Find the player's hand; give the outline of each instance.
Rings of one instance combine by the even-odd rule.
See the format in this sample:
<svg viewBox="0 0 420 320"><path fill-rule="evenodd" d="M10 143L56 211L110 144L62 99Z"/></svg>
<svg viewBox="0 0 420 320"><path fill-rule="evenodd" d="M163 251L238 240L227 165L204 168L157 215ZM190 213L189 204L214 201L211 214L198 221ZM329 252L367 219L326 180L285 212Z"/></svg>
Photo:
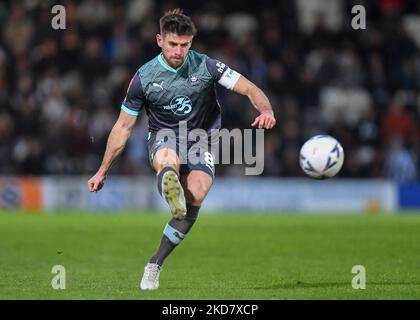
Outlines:
<svg viewBox="0 0 420 320"><path fill-rule="evenodd" d="M96 192L100 190L103 186L105 182L106 178L106 176L98 172L88 181L88 187L90 192Z"/></svg>
<svg viewBox="0 0 420 320"><path fill-rule="evenodd" d="M272 112L266 111L267 112L262 112L254 121L250 126L257 127L260 129L270 129L274 127L276 123L275 117L274 116Z"/></svg>

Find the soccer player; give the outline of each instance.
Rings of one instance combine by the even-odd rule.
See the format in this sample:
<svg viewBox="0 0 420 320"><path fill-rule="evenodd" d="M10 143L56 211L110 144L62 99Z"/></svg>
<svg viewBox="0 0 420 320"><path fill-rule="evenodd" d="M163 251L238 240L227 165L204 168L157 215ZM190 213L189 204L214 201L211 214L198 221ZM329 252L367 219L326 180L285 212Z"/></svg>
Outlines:
<svg viewBox="0 0 420 320"><path fill-rule="evenodd" d="M201 205L211 186L214 178L214 167L213 156L206 147L215 142L207 141L194 153L201 160L194 164L187 159L183 161L185 155L179 152L181 144L185 142L179 133L179 121L186 121L188 130L200 128L208 132L221 127L221 114L215 91L216 83L237 93L247 96L253 105L261 113L251 125L258 128L271 129L276 123L271 105L265 94L255 85L240 74L223 63L190 49L196 28L192 20L179 9L175 9L166 13L160 20L160 34L156 35L157 45L162 49L161 53L138 69L130 83L118 119L110 133L102 163L96 174L88 182L89 192L97 192L102 188L111 165L125 147L138 115L144 110L149 118L148 148L150 162L157 175L157 184L159 192L165 199L172 213L172 217L165 227L161 241L155 253L146 264L140 284L141 289L157 289L159 285L159 277L164 261L176 246L180 244L195 222ZM176 135L162 138L161 131L171 129ZM187 152L193 146L187 142Z"/></svg>

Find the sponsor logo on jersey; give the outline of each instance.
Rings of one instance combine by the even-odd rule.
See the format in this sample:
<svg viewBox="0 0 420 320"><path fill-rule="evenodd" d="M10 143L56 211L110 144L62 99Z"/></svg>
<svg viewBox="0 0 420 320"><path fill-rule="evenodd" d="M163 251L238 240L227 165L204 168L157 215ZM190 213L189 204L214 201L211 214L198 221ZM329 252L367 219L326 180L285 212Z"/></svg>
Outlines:
<svg viewBox="0 0 420 320"><path fill-rule="evenodd" d="M190 75L192 76L189 76L188 80L188 84L194 86L194 85L198 85L200 83L200 79L196 76L194 75Z"/></svg>
<svg viewBox="0 0 420 320"><path fill-rule="evenodd" d="M169 105L165 105L164 104L163 109L167 110L171 110L174 114L179 115L183 115L188 114L191 112L192 108L192 103L189 97L184 95L179 95L174 97Z"/></svg>
<svg viewBox="0 0 420 320"><path fill-rule="evenodd" d="M164 90L163 85L164 81L161 81L161 83L156 83L155 81L152 85L155 87L158 87L159 88L163 91Z"/></svg>
<svg viewBox="0 0 420 320"><path fill-rule="evenodd" d="M222 74L223 74L224 71L226 66L225 64L219 61L216 64L217 69L218 67L217 71Z"/></svg>

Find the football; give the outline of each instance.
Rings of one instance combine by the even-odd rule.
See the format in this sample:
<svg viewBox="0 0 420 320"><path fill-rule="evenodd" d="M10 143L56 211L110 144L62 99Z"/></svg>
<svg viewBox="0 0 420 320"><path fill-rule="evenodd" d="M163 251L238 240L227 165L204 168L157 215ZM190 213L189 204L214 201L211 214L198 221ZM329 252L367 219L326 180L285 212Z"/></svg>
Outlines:
<svg viewBox="0 0 420 320"><path fill-rule="evenodd" d="M328 135L318 135L311 138L304 143L300 150L299 160L302 170L309 176L316 179L326 179L334 176L341 170L344 160L344 152L340 143L334 138Z"/></svg>

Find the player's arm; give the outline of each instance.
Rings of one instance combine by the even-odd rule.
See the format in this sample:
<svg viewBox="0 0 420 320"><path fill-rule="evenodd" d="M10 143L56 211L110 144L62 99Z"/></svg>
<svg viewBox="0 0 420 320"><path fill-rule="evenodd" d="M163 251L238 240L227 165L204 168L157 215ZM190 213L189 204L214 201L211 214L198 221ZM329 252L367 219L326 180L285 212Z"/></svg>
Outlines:
<svg viewBox="0 0 420 320"><path fill-rule="evenodd" d="M145 99L142 88L139 75L137 72L132 79L129 85L126 96L122 104L119 117L112 129L109 135L105 152L101 166L96 173L88 182L88 187L90 192L94 192L98 191L102 188L108 172L114 162L124 149L129 138L138 116L145 103Z"/></svg>
<svg viewBox="0 0 420 320"><path fill-rule="evenodd" d="M254 121L251 125L254 126L258 126L258 128L270 129L274 127L276 123L273 110L268 98L263 91L245 77L240 75L233 88L233 91L248 97L253 106L261 113Z"/></svg>
<svg viewBox="0 0 420 320"><path fill-rule="evenodd" d="M262 90L235 70L231 69L225 64L218 60L207 58L206 65L209 72L215 81L227 89L232 90L240 94L247 96L253 105L260 113L260 114L251 125L260 128L271 129L276 123L272 107L267 97Z"/></svg>
<svg viewBox="0 0 420 320"><path fill-rule="evenodd" d="M89 192L94 192L99 191L102 187L106 178L108 172L116 158L119 156L124 149L127 142L130 136L135 123L137 117L129 114L121 110L119 117L117 121L113 127L109 135L107 144L105 152L102 163L96 174L88 181Z"/></svg>

